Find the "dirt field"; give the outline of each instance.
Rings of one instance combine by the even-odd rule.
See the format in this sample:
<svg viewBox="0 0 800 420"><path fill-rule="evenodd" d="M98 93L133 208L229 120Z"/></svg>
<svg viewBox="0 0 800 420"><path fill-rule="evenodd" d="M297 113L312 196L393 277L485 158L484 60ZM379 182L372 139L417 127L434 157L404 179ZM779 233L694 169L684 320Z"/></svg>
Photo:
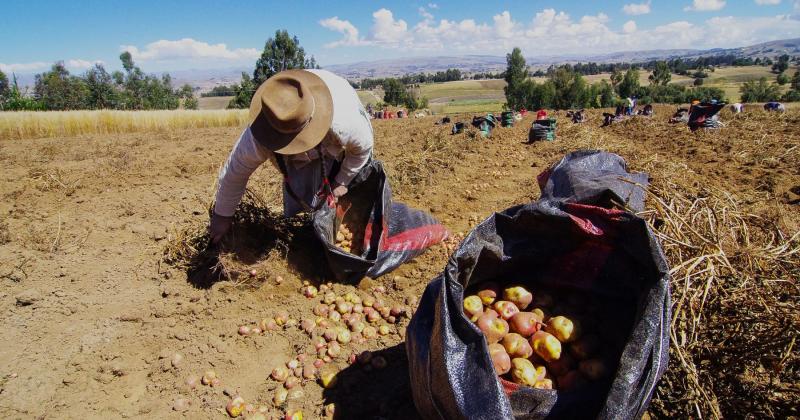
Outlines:
<svg viewBox="0 0 800 420"><path fill-rule="evenodd" d="M293 320L313 319L312 309L320 300L301 296L302 281L321 284L322 264L303 227L287 232L235 230L223 259L234 277L206 288L190 282L184 265L166 263L164 249L175 249L183 238L195 238L206 222L217 171L241 130L237 128L208 128L167 132L0 141L0 195L0 320L0 418L226 418L225 406L234 392L273 415L300 408L307 418L321 418L323 405L335 402L340 418L415 418L406 371L403 338L408 319L401 318L388 335L343 345L343 355L327 365L343 369L336 387L325 391L312 379L278 409L271 402L278 383L268 378L273 368L306 351L313 360L312 340L296 326L243 338L236 330L286 310ZM557 141L523 146L531 116L513 128L498 128L490 140L482 140L472 131L451 137L448 126L434 126L435 118L375 121L376 157L386 162L396 199L432 212L454 233L465 232L489 214L539 197L535 176L573 149L594 148L620 153L635 171L648 171L653 186L644 215L659 235L673 270L673 345L669 370L651 403L650 415L657 418L786 417L798 414L800 371L795 341L800 330L798 281L800 261L800 110L774 116L758 111L736 117L723 113L727 126L718 132L691 134L686 127L666 124L670 107L658 107L654 119L639 118L600 129L600 111L591 111L590 123L575 126L561 117ZM390 275L352 285L332 285L338 296L352 291L414 306L426 283L444 268L448 253L439 245ZM273 210L280 209L278 173L269 167L259 169L250 183L256 195ZM387 358L388 367L370 372L346 364L346 354L369 349ZM215 369L222 385L189 387L185 380Z"/></svg>

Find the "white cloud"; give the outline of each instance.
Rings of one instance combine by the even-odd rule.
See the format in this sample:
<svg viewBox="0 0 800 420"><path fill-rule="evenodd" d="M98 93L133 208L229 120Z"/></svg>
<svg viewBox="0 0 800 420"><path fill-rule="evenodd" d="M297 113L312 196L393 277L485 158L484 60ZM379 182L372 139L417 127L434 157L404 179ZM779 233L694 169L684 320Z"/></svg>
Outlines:
<svg viewBox="0 0 800 420"><path fill-rule="evenodd" d="M252 60L260 56L259 51L254 48L245 48L229 49L225 43L211 44L189 38L185 38L178 40L160 40L147 44L143 50L131 45L124 45L120 47L120 51L129 51L133 57L135 61L171 61L193 59L221 59L235 61Z"/></svg>
<svg viewBox="0 0 800 420"><path fill-rule="evenodd" d="M723 0L693 0L693 4L684 8L684 11L716 11L720 10L725 7L727 1Z"/></svg>
<svg viewBox="0 0 800 420"><path fill-rule="evenodd" d="M339 46L351 46L360 45L364 41L359 38L359 31L353 24L346 20L342 20L335 16L330 18L324 19L319 21L320 25L326 28L343 34L344 36L341 40L327 44L325 46L331 48Z"/></svg>
<svg viewBox="0 0 800 420"><path fill-rule="evenodd" d="M65 66L70 69L80 70L84 70L88 69L96 64L105 65L104 61L98 60L91 61L79 59L70 59L65 62Z"/></svg>
<svg viewBox="0 0 800 420"><path fill-rule="evenodd" d="M427 7L430 9L437 9L439 8L438 4L434 3L428 3Z"/></svg>
<svg viewBox="0 0 800 420"><path fill-rule="evenodd" d="M781 0L755 0L755 3L759 5L779 5L781 2Z"/></svg>
<svg viewBox="0 0 800 420"><path fill-rule="evenodd" d="M640 15L649 14L651 11L651 1L648 1L644 3L635 3L627 4L623 6L623 12L628 15Z"/></svg>
<svg viewBox="0 0 800 420"><path fill-rule="evenodd" d="M406 37L407 31L407 24L403 19L395 20L392 11L382 8L373 13L374 22L371 34L373 40L377 43L392 45L399 43Z"/></svg>
<svg viewBox="0 0 800 420"><path fill-rule="evenodd" d="M55 62L40 62L18 63L14 63L10 64L0 63L0 70L6 73L11 73L11 72L23 74L46 71L50 69ZM96 64L104 65L105 63L99 60L68 59L70 60L63 60L65 67L69 70L75 72L80 72L88 69Z"/></svg>
<svg viewBox="0 0 800 420"><path fill-rule="evenodd" d="M457 54L504 54L514 47L519 47L528 55L588 53L602 53L633 50L734 47L772 40L800 37L800 18L787 16L747 17L718 17L702 22L675 21L653 27L641 28L632 19L612 30L609 17L605 13L575 17L553 8L542 9L529 21L515 20L510 12L504 11L483 22L472 19L454 20L433 18L432 14L424 15L413 26L400 19L396 19L390 10L383 8L373 14L373 25L369 35L365 36L349 22L336 18L325 19L320 24L345 36L334 46L358 46L399 49L406 52L415 52Z"/></svg>
<svg viewBox="0 0 800 420"><path fill-rule="evenodd" d="M493 17L495 32L499 38L512 38L514 35L514 30L515 24L512 20L509 11L505 11L500 14Z"/></svg>
<svg viewBox="0 0 800 420"><path fill-rule="evenodd" d="M30 62L28 63L12 63L8 64L4 63L0 63L0 70L6 73L27 73L39 71L44 70L50 67L53 63L39 62Z"/></svg>

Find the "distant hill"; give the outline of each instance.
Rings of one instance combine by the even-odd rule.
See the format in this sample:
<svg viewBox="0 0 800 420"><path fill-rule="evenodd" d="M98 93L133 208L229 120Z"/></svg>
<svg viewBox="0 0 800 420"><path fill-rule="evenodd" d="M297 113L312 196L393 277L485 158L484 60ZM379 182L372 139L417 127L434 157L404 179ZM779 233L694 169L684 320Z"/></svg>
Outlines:
<svg viewBox="0 0 800 420"><path fill-rule="evenodd" d="M528 65L535 68L547 67L552 64L583 62L611 63L620 62L641 62L680 58L695 58L699 57L732 54L737 56L754 58L784 54L795 55L800 54L800 38L767 42L745 47L726 49L717 48L704 50L686 49L632 51L593 55L556 55L525 57ZM495 72L504 70L506 65L505 56L477 55L459 56L414 57L325 66L329 70L348 78L357 79L371 77L385 77L398 76L411 73L444 71L449 68L457 68L465 72Z"/></svg>
<svg viewBox="0 0 800 420"><path fill-rule="evenodd" d="M773 57L781 54L800 55L800 38L773 41L744 47L725 49L720 48L703 50L684 49L616 52L605 54L585 54L534 56L526 57L527 64L533 68L545 68L553 64L584 62L610 63L621 62L647 62L645 61L732 54L743 57ZM464 56L445 56L411 57L370 61L324 66L325 68L349 79L402 76L411 73L443 71L450 68L457 68L467 73L504 71L506 66L505 56L480 55L466 55ZM230 68L169 71L173 79L173 86L179 86L186 82L204 92L218 85L229 85L240 81L241 71L252 73L252 68ZM34 81L33 74L17 74L21 86L32 86Z"/></svg>

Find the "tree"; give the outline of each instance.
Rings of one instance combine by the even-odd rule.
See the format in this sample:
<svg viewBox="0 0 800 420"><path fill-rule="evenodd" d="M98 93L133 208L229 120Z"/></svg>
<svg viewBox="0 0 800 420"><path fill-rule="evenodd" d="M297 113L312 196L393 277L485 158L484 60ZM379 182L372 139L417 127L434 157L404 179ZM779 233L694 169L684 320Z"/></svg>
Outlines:
<svg viewBox="0 0 800 420"><path fill-rule="evenodd" d="M800 91L800 71L796 71L791 81L791 89Z"/></svg>
<svg viewBox="0 0 800 420"><path fill-rule="evenodd" d="M131 53L127 51L122 52L119 57L126 72L130 73L135 67L132 57Z"/></svg>
<svg viewBox="0 0 800 420"><path fill-rule="evenodd" d="M632 68L627 70L627 71L619 84L618 89L619 96L624 98L634 96L636 92L640 87L639 80L639 74L638 70Z"/></svg>
<svg viewBox="0 0 800 420"><path fill-rule="evenodd" d="M189 110L197 110L199 107L198 99L193 96L189 96L184 98L183 108Z"/></svg>
<svg viewBox="0 0 800 420"><path fill-rule="evenodd" d="M598 93L598 106L604 108L613 107L616 102L616 97L613 86L605 80L602 80L595 89Z"/></svg>
<svg viewBox="0 0 800 420"><path fill-rule="evenodd" d="M702 86L704 83L704 79L702 78L696 78L695 80L694 78L693 85L696 86Z"/></svg>
<svg viewBox="0 0 800 420"><path fill-rule="evenodd" d="M114 85L114 81L112 77L104 68L101 64L97 64L88 70L84 76L88 90L88 96L86 100L87 107L91 109L100 109L115 108L117 104L117 92Z"/></svg>
<svg viewBox="0 0 800 420"><path fill-rule="evenodd" d="M782 86L790 82L791 80L789 76L784 72L777 75L776 80L777 84Z"/></svg>
<svg viewBox="0 0 800 420"><path fill-rule="evenodd" d="M655 63L655 67L652 73L649 77L650 83L654 85L660 85L664 86L668 84L671 80L671 73L669 67L665 61L659 61Z"/></svg>
<svg viewBox="0 0 800 420"><path fill-rule="evenodd" d="M238 85L233 85L234 97L228 104L227 108L239 108L237 109L249 108L252 96L255 90L255 85L249 75L243 71L241 81Z"/></svg>
<svg viewBox="0 0 800 420"><path fill-rule="evenodd" d="M778 57L776 63L772 65L772 71L777 74L780 74L787 70L789 66L790 57L785 54Z"/></svg>
<svg viewBox="0 0 800 420"><path fill-rule="evenodd" d="M0 70L0 109L3 109L3 104L9 96L11 92L11 90L8 79L5 73Z"/></svg>
<svg viewBox="0 0 800 420"><path fill-rule="evenodd" d="M281 71L291 69L304 69L307 65L316 67L316 63L313 57L307 61L305 57L305 52L296 36L290 37L286 30L276 30L274 38L269 38L266 42L264 48L260 57L257 61L252 80L257 87L273 75Z"/></svg>
<svg viewBox="0 0 800 420"><path fill-rule="evenodd" d="M507 54L507 68L505 74L505 80L508 85L504 88L508 109L517 110L526 105L526 94L529 90L527 86L528 82L528 72L525 60L519 48L514 48L510 54Z"/></svg>
<svg viewBox="0 0 800 420"><path fill-rule="evenodd" d="M58 61L52 66L50 71L35 75L35 86L34 91L46 109L51 110L70 110L83 109L87 108L86 99L88 96L88 87L85 81L78 77L71 75L64 65L63 61Z"/></svg>
<svg viewBox="0 0 800 420"><path fill-rule="evenodd" d="M384 96L383 100L385 103L397 106L405 103L407 99L407 95L405 87L398 79L392 78L385 79L383 84Z"/></svg>
<svg viewBox="0 0 800 420"><path fill-rule="evenodd" d="M746 82L740 87L741 99L744 102L763 102L777 100L780 96L780 90L777 84L767 82L767 77L763 77L756 81L754 80Z"/></svg>
<svg viewBox="0 0 800 420"><path fill-rule="evenodd" d="M618 86L622 81L624 77L623 73L619 70L620 69L615 68L610 76L610 79L612 87L616 90Z"/></svg>

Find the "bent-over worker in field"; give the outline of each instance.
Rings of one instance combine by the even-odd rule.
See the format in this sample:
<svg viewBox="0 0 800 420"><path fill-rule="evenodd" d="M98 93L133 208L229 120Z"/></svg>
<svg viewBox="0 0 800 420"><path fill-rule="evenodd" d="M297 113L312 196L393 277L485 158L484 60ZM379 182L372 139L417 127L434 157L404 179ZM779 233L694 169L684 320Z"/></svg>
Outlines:
<svg viewBox="0 0 800 420"><path fill-rule="evenodd" d="M286 70L275 75L263 83L254 94L250 107L250 123L240 136L219 175L219 184L210 225L210 234L213 242L217 244L230 229L233 215L244 193L249 177L263 163L270 160L284 176L283 192L284 216L290 216L312 209L323 203L328 191L336 200L347 193L349 183L371 158L373 143L373 133L370 121L355 91L346 80L326 70Z"/></svg>

